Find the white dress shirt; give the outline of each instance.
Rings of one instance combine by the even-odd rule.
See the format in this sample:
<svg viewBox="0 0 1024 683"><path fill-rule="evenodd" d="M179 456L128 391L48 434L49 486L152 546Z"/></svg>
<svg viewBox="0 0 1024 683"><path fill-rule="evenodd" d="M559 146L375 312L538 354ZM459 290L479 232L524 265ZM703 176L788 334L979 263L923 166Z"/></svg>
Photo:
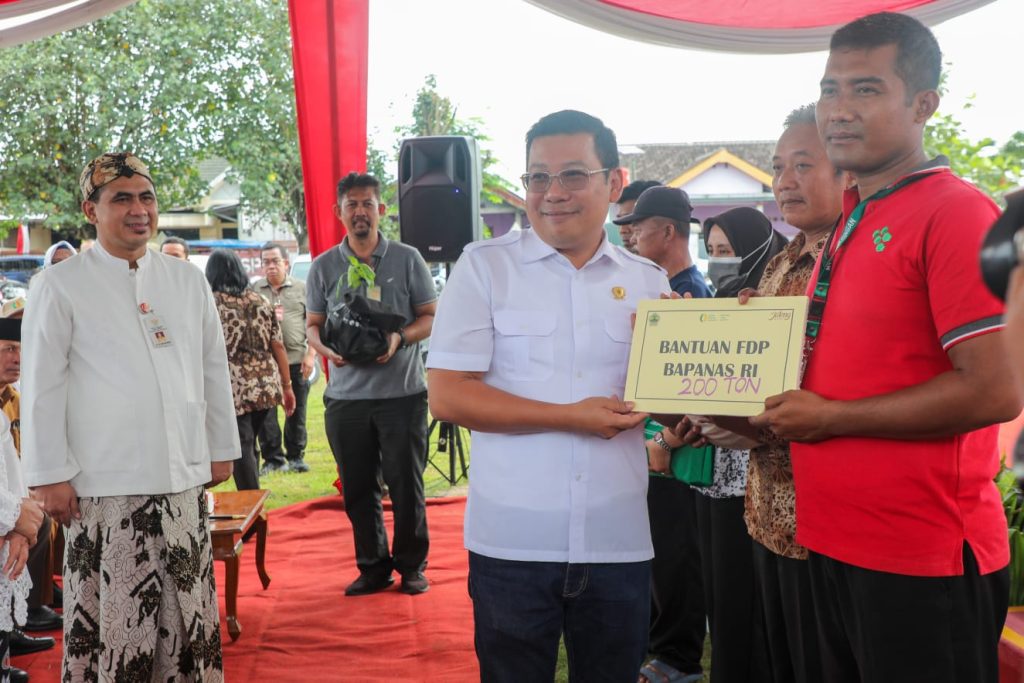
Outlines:
<svg viewBox="0 0 1024 683"><path fill-rule="evenodd" d="M604 239L596 254L579 270L529 229L467 246L443 291L434 324L427 367L460 371L484 372L483 382L517 396L564 405L595 396L622 396L631 341L631 316L640 301L671 291L664 271L647 260L631 254ZM465 546L471 551L498 559L582 563L643 561L653 557L646 503L648 472L641 426L608 440L587 434L560 432L521 434L473 433L472 472L465 523Z"/></svg>
<svg viewBox="0 0 1024 683"><path fill-rule="evenodd" d="M237 459L240 449L221 322L204 275L189 263L148 251L132 271L127 261L110 255L99 242L92 249L45 270L34 278L22 329L22 454L27 485L40 486L69 480L80 496L150 495L176 493L207 483L211 475L210 462ZM159 345L154 338L154 317L163 333Z"/></svg>

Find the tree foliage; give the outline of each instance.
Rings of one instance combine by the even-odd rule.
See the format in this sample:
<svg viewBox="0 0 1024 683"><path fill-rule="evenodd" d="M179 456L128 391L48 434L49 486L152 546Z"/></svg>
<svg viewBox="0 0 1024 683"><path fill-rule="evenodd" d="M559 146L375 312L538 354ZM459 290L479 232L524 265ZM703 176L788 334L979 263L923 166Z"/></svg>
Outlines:
<svg viewBox="0 0 1024 683"><path fill-rule="evenodd" d="M0 212L16 217L43 216L46 226L71 232L82 225L77 177L84 164L102 152L127 150L136 153L151 167L163 210L194 205L209 190L197 172L199 161L216 155L226 157L242 181L242 201L258 215L274 214L304 222L300 211L293 211L298 163L286 4L272 0L176 0L172 2L144 0L86 26L0 52L0 165Z"/></svg>
<svg viewBox="0 0 1024 683"><path fill-rule="evenodd" d="M968 138L959 119L953 114L937 114L930 119L925 129L925 150L932 156L941 154L949 159L953 172L970 181L998 202L1006 193L1019 185L1024 177L1024 131L1018 131L1001 146L993 138L985 137L975 141ZM972 108L974 104L969 100L964 106L965 110Z"/></svg>

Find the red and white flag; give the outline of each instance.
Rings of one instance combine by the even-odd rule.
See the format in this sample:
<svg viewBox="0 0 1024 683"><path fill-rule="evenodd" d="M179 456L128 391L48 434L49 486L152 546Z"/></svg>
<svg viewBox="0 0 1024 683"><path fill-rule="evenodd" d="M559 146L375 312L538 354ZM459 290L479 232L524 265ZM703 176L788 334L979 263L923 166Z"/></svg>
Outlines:
<svg viewBox="0 0 1024 683"><path fill-rule="evenodd" d="M16 254L26 254L30 252L30 243L29 230L28 226L22 223L18 227L17 243Z"/></svg>

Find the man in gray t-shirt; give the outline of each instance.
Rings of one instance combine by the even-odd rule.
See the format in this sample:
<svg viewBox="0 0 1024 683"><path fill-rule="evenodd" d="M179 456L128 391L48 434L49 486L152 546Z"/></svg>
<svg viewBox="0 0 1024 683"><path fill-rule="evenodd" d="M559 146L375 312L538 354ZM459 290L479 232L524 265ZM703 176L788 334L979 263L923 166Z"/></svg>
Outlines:
<svg viewBox="0 0 1024 683"><path fill-rule="evenodd" d="M336 212L348 233L341 243L314 259L307 280L307 337L311 346L331 362L325 398L325 431L341 474L348 516L352 524L359 577L346 588L345 595L362 595L381 591L393 583L392 572L397 570L402 578L401 592L418 595L429 588L423 573L429 544L426 522L423 480L427 447L427 405L425 377L418 343L430 336L436 304L435 286L422 256L412 247L388 240L378 232L378 223L386 208L380 201L379 182L373 176L351 173L338 183ZM350 363L322 343L320 334L327 314L350 290L380 301L405 317L405 327L390 335L388 351L370 363ZM380 471L390 491L394 515L393 549L389 552L381 505ZM373 287L363 283L351 290L348 274L352 258L374 270Z"/></svg>

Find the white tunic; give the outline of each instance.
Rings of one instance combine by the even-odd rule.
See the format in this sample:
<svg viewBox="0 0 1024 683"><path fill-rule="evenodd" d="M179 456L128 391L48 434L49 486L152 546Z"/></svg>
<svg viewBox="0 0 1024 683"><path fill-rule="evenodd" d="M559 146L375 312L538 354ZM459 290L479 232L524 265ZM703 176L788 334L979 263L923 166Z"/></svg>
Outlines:
<svg viewBox="0 0 1024 683"><path fill-rule="evenodd" d="M240 450L221 323L204 274L187 262L147 251L134 270L96 244L94 248L45 270L34 278L22 329L22 457L28 487L70 481L80 497L177 493L210 481L210 462L237 459ZM163 331L159 345L154 332L157 328Z"/></svg>
<svg viewBox="0 0 1024 683"><path fill-rule="evenodd" d="M444 288L433 328L427 367L451 370L484 372L483 382L517 396L564 405L590 397L623 394L631 337L630 317L640 299L657 298L671 289L662 269L603 240L596 254L579 270L529 229L467 246ZM641 426L607 440L586 434L559 432L524 434L473 433L472 472L465 524L465 545L474 552L498 559L582 563L643 561L653 557L646 503L648 472Z"/></svg>

